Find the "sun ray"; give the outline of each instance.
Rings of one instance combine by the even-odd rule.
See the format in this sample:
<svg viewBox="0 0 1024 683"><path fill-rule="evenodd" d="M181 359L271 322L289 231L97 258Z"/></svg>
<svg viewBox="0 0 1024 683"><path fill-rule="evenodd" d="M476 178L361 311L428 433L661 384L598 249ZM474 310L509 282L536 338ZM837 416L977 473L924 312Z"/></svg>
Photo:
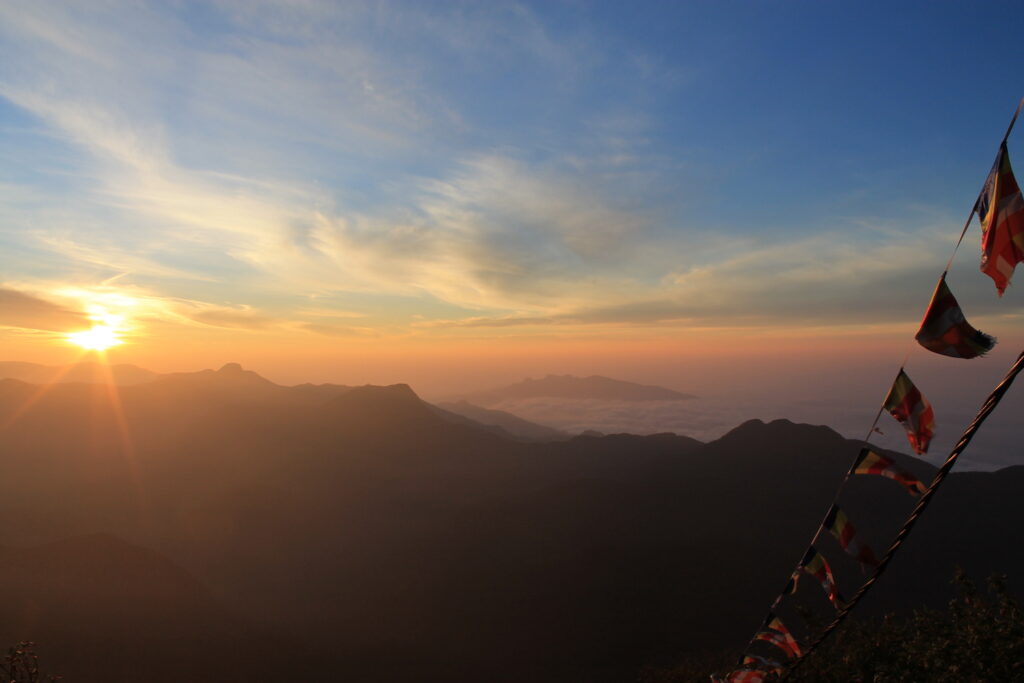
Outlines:
<svg viewBox="0 0 1024 683"><path fill-rule="evenodd" d="M60 381L81 359L87 351L83 351L75 358L74 362L58 369L57 373L45 384L40 385L34 393L23 403L19 406L5 419L0 424L0 430L8 428L24 415L40 400L52 389L60 383Z"/></svg>
<svg viewBox="0 0 1024 683"><path fill-rule="evenodd" d="M115 420L121 445L122 455L130 474L137 511L141 519L144 523L149 521L148 516L149 510L146 491L144 486L132 437L123 406L119 389L109 365L106 361L105 355L101 353L100 370L103 374L103 383L107 399Z"/></svg>

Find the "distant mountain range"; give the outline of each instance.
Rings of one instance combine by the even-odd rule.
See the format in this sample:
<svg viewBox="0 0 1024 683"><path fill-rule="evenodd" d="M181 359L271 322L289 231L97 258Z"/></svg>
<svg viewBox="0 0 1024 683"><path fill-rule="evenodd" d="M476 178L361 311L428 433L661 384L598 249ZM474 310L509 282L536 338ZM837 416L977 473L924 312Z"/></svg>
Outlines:
<svg viewBox="0 0 1024 683"><path fill-rule="evenodd" d="M521 382L488 391L466 395L461 398L473 403L489 407L504 401L531 398L592 399L626 401L636 401L693 400L696 396L657 386L638 384L596 375L583 378L566 375L548 375L541 379L527 378Z"/></svg>
<svg viewBox="0 0 1024 683"><path fill-rule="evenodd" d="M112 383L123 386L145 383L158 378L158 374L131 364L104 365L96 362L82 362L68 366L50 366L33 363L12 361L0 361L0 379L15 379L34 384L48 384L52 382L69 383Z"/></svg>
<svg viewBox="0 0 1024 683"><path fill-rule="evenodd" d="M661 387L644 385L599 376L583 377L549 375L541 380L527 379L522 382L473 395L474 399L491 407L484 407L465 399L437 403L437 414L447 420L466 423L464 418L477 427L484 427L497 434L530 441L566 439L573 433L599 433L589 425L607 426L591 404L574 407L566 401L623 401L628 403L658 401L686 401L697 397ZM126 387L165 378L184 378L200 382L214 374L213 370L185 373L160 374L130 364L106 365L94 362L83 362L68 366L49 366L24 362L0 361L0 379L15 379L34 384L66 383L113 384ZM524 405L523 400L549 398L563 401L557 416L574 427L581 421L586 426L569 430L529 420L513 412L496 408L503 403L527 413L544 413L544 406ZM348 392L351 386L331 384L303 384L289 388L294 396L303 395L314 401ZM235 376L234 383L248 381L251 388L261 385L264 390L271 383L253 372L244 370L236 363L228 363L220 372ZM635 423L639 431L646 431L637 422L626 419L627 428L612 431L631 431L628 426ZM626 416L622 410L613 413L620 418ZM565 414L568 405L568 420Z"/></svg>
<svg viewBox="0 0 1024 683"><path fill-rule="evenodd" d="M282 387L231 363L220 370L170 375L117 390L117 401L83 383L40 388L11 378L0 383L0 596L7 607L2 633L10 640L32 637L66 680L155 681L166 666L180 680L553 681L634 681L643 665L668 663L691 652L742 648L798 561L860 445L824 427L751 420L709 444L673 434L593 436L531 443L423 402L407 385L349 387L337 385ZM1024 581L1024 547L1005 536L1023 525L1024 466L994 472L953 474L863 608L864 614L945 602L954 565L978 577L1006 571L1013 587ZM880 553L915 501L891 480L868 476L852 478L840 502L864 539ZM819 544L848 594L863 578L858 567L827 535ZM795 599L825 620L831 608L814 582L804 581ZM912 457L890 454L927 482L935 470ZM782 617L800 634L802 620L790 609Z"/></svg>
<svg viewBox="0 0 1024 683"><path fill-rule="evenodd" d="M657 386L645 385L599 376L583 377L549 375L541 379L529 379L500 388L457 397L460 400L444 403L447 409L470 416L479 421L487 420L479 411L485 409L512 415L527 422L571 434L629 433L644 434L667 432L688 433L687 428L696 428L703 432L709 431L709 420L722 408L708 405L706 401L698 401L696 396ZM467 402L478 412L470 413L473 408L454 407ZM721 424L722 432L734 423L730 420ZM506 428L522 436L511 424L505 424Z"/></svg>
<svg viewBox="0 0 1024 683"><path fill-rule="evenodd" d="M584 378L567 375L549 375L541 379L527 378L521 382L495 389L466 396L464 400L487 404L510 399L542 397L636 401L665 400L689 400L697 397L654 385L643 385L596 375ZM81 362L67 366L51 366L34 363L13 361L0 361L0 379L15 379L34 384L63 383L113 383L122 386L146 383L162 377L178 375L194 375L197 373L181 373L161 374L130 364L107 365L95 362ZM321 385L303 384L309 393L317 393L316 387L331 387L319 391L329 393L341 385ZM238 363L228 363L226 368L243 372ZM204 370L199 373L209 375L214 370ZM447 402L453 406L458 402Z"/></svg>

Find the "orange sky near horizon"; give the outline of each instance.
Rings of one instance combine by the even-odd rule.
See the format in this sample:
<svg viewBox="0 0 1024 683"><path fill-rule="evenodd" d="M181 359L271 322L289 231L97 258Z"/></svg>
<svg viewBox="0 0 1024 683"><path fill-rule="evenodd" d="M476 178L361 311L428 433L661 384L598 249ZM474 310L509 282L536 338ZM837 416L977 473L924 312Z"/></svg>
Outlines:
<svg viewBox="0 0 1024 683"><path fill-rule="evenodd" d="M910 326L896 325L806 328L595 328L561 336L550 334L487 336L475 333L446 336L407 336L337 339L325 336L269 330L196 329L157 323L125 333L124 343L101 354L84 350L66 341L62 333L2 334L5 359L56 365L106 358L109 363L130 363L158 372L194 371L236 361L278 383L409 384L421 393L435 396L487 388L547 374L604 375L694 392L769 391L792 392L794 383L813 382L815 377L859 380L867 367L887 375L908 350L915 351ZM1003 336L1001 347L1013 346L1017 335Z"/></svg>
<svg viewBox="0 0 1024 683"><path fill-rule="evenodd" d="M912 336L989 169L1020 93L1014 93L1016 33L1011 22L996 27L968 7L903 12L920 30L909 43L899 21L879 22L873 12L751 6L743 15L673 2L646 10L586 3L396 4L386 12L356 3L283 3L271 13L249 2L191 12L176 3L108 3L0 3L0 150L0 359L58 365L97 356L67 343L66 335L106 323L122 341L103 357L161 372L194 371L236 361L276 382L407 383L426 397L486 388L548 374L603 375L705 395L739 392L797 400L849 393L856 404L877 402L908 347L926 385L989 382L1024 339L1024 310L1017 290L1000 299L979 266L980 228L972 221L948 279L970 323L1001 340L991 358L963 363L923 357ZM984 25L982 50L948 51L967 25ZM806 36L829 36L808 60ZM863 60L865 38L874 36L875 59ZM1011 157L1018 154L1020 127L1006 142Z"/></svg>
<svg viewBox="0 0 1024 683"><path fill-rule="evenodd" d="M839 324L833 320L821 323L712 326L670 322L655 324L575 324L496 326L391 326L360 335L331 335L283 324L234 327L167 315L146 306L113 310L83 301L55 311L42 307L31 321L21 309L21 320L35 327L0 327L1 361L24 361L58 366L86 360L130 364L161 373L217 369L232 361L279 384L326 383L353 385L406 383L425 400L437 402L549 374L600 375L696 394L699 400L651 412L644 406L608 408L608 429L674 431L711 439L748 419L785 419L831 426L850 438L861 438L905 355L909 374L935 406L942 426L935 456L968 420L1024 345L1024 330L1016 313L970 316L975 326L1000 338L997 347L984 358L960 362L925 351L913 340L917 321ZM978 466L1015 462L1003 446L1022 402L1012 396L975 450L982 455ZM92 323L117 325L123 342L102 352L86 350L68 341L68 333L88 329ZM541 423L548 414L543 406L507 407ZM900 431L887 428L888 447L902 448Z"/></svg>

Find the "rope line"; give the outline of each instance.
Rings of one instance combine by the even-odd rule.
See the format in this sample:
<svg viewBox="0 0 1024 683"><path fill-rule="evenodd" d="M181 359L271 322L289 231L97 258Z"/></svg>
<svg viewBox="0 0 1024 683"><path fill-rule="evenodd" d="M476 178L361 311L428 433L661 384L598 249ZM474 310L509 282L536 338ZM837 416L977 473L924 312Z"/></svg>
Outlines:
<svg viewBox="0 0 1024 683"><path fill-rule="evenodd" d="M790 593L794 582L794 576L799 573L802 568L802 561L808 551L805 550L795 568L788 578L785 586L771 606L768 613L747 645L741 652L737 660L738 665L742 663L743 657L755 642L757 634L765 628L785 596ZM859 452L838 487L831 504L827 509L813 537L808 545L808 549L814 547L825 528L825 523L834 508L838 503L845 486L854 472L860 457ZM865 445L869 441L885 409L883 400L871 424L864 440ZM904 371L906 362L909 355L909 350L896 374L897 379L900 373Z"/></svg>
<svg viewBox="0 0 1024 683"><path fill-rule="evenodd" d="M877 581L916 523L919 519L960 455L965 449L981 426L999 403L1017 376L1024 367L1024 351L1022 351L1003 379L991 392L959 439L942 466L889 547L873 573L841 610L815 641L808 645L801 656L795 659L779 680L783 680L799 666L845 619L849 613Z"/></svg>
<svg viewBox="0 0 1024 683"><path fill-rule="evenodd" d="M871 575L854 595L837 613L834 619L824 630L800 655L789 663L785 671L778 678L782 681L791 673L844 621L846 617L876 582L903 543L959 457L980 427L995 408L1024 366L1023 350L1003 379L991 392L933 479L932 483L922 496ZM794 577L802 568L803 558L788 578L786 586L772 604L766 617L738 658L738 663L742 663L743 658L757 639L757 634L766 627L785 596L789 593L794 581ZM940 279L947 275L980 204L988 177L982 187L970 211ZM860 458L859 452L853 463L841 482L830 506L809 545L808 550L814 547L825 527L825 523L832 510L836 506L845 487L855 470ZM1024 106L1024 97L1021 97L1000 143L1000 151L1006 143ZM885 409L884 400L871 424L863 443L866 448ZM904 369L915 344L911 343L897 373L897 378Z"/></svg>

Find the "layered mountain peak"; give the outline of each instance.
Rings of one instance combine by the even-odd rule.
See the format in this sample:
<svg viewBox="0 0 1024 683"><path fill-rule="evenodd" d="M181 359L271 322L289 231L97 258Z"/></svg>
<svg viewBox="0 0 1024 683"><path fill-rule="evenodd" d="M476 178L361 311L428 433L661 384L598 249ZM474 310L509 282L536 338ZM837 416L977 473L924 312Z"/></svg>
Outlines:
<svg viewBox="0 0 1024 683"><path fill-rule="evenodd" d="M257 382L263 384L274 384L254 371L244 369L241 364L234 362L229 362L225 364L215 373L218 377L232 381L240 381Z"/></svg>
<svg viewBox="0 0 1024 683"><path fill-rule="evenodd" d="M795 423L787 419L777 419L767 422L760 419L751 419L742 423L724 435L721 440L736 440L769 438L773 440L791 438L807 439L809 438L842 440L842 436L832 429L826 426Z"/></svg>
<svg viewBox="0 0 1024 683"><path fill-rule="evenodd" d="M198 372L176 373L164 376L164 380L176 383L197 384L207 388L244 389L277 387L277 385L253 371L245 370L238 362L228 362L218 370L207 369Z"/></svg>
<svg viewBox="0 0 1024 683"><path fill-rule="evenodd" d="M332 407L344 412L347 416L365 420L367 425L374 425L382 422L405 421L411 419L438 419L408 384L381 385L367 385L355 387L329 402Z"/></svg>

